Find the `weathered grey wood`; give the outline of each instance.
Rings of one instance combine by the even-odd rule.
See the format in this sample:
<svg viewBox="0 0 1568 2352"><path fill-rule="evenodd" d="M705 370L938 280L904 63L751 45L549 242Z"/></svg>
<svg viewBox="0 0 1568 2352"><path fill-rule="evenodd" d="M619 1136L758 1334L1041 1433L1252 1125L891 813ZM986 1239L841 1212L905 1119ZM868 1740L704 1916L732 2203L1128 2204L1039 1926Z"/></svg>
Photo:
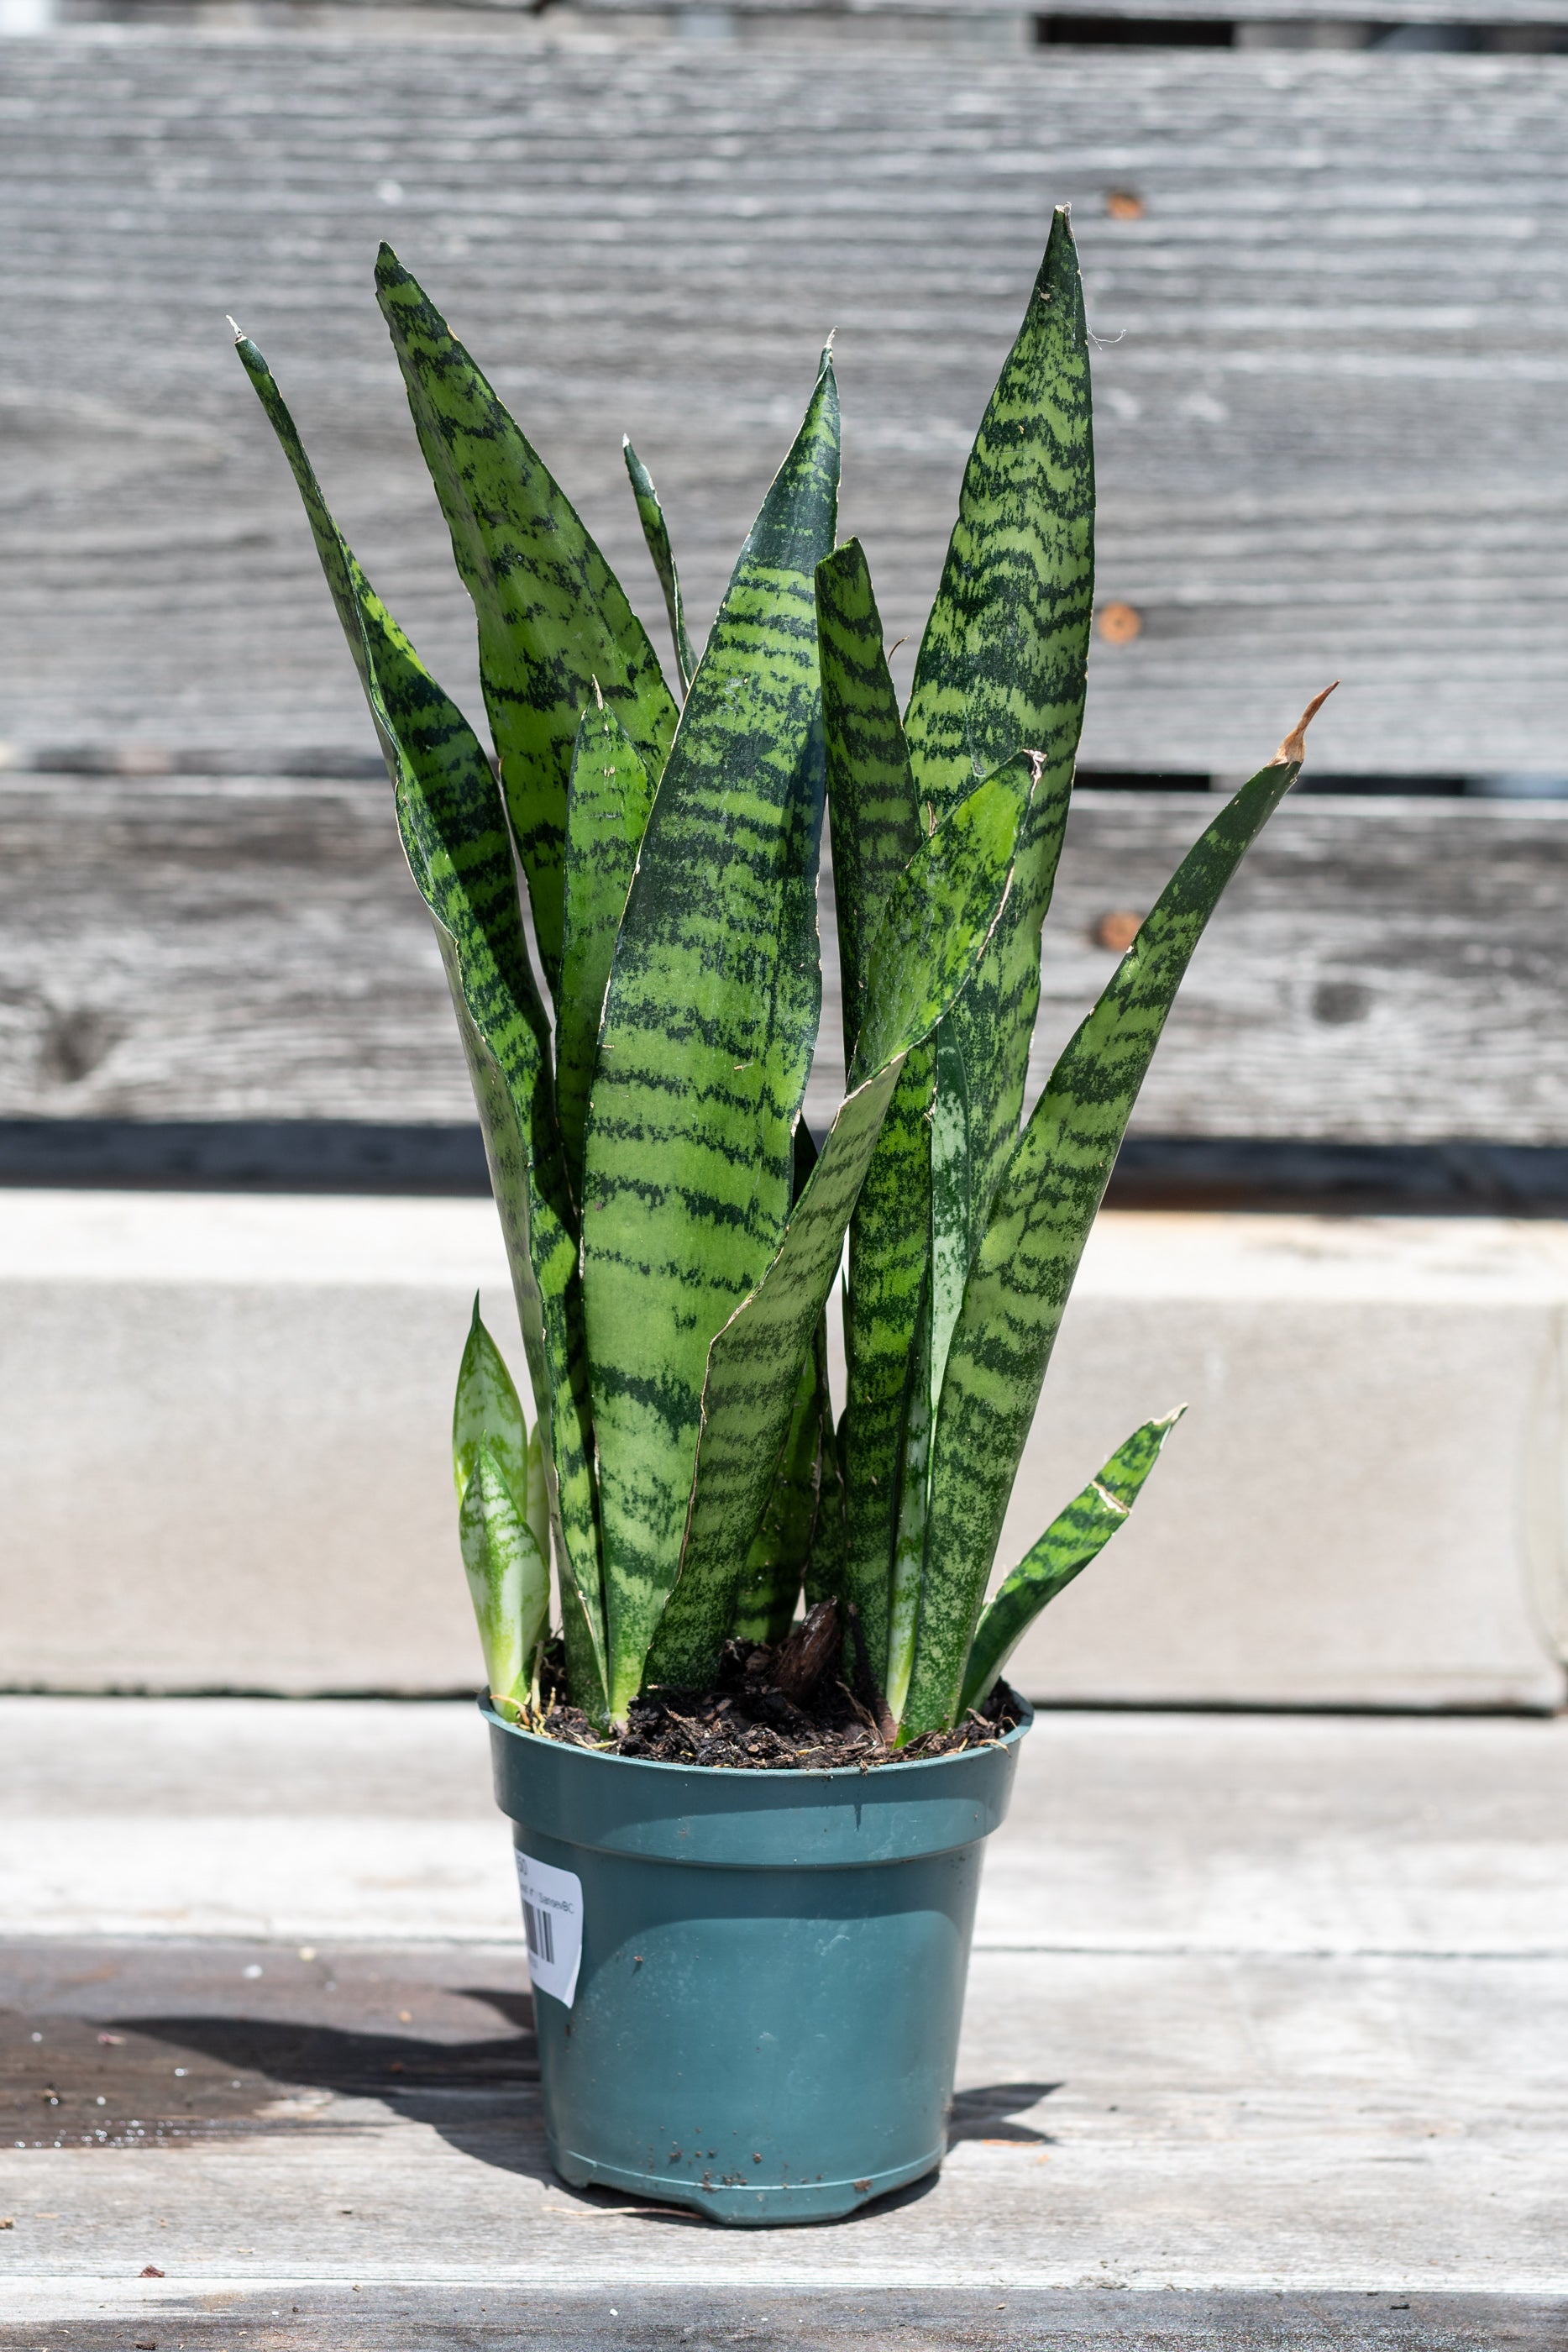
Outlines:
<svg viewBox="0 0 1568 2352"><path fill-rule="evenodd" d="M549 2173L507 1835L491 1804L472 1709L10 1701L0 1706L8 1842L40 1877L63 1858L79 1885L93 1837L140 1857L141 1934L17 1937L0 1955L0 2210L15 2218L0 2255L0 2343L55 2348L80 2321L175 2347L504 2344L546 2315L567 2323L543 2341L595 2342L585 2302L599 2289L603 2341L653 2350L672 2344L885 2347L1193 2342L1311 2351L1364 2343L1469 2352L1550 2344L1546 2304L1568 2292L1560 2223L1561 2114L1567 2073L1563 1788L1568 1726L1045 1717L1024 1746L1019 1800L987 1861L990 1929L974 1960L947 2162L926 2191L886 2201L844 2230L729 2232L561 2184ZM379 1936L183 1937L176 1922L217 1831L234 1879L256 1840L257 1891L340 1905L346 1853L400 1918ZM469 1828L485 1829L506 1924L467 1943L430 1934L425 1858L445 1827L463 1864ZM215 2315L235 2331L184 2333Z"/></svg>
<svg viewBox="0 0 1568 2352"><path fill-rule="evenodd" d="M262 1118L432 1123L473 1119L473 1103L433 930L406 870L386 784L11 777L0 789L0 1115L230 1119Z"/></svg>
<svg viewBox="0 0 1568 2352"><path fill-rule="evenodd" d="M1197 20L1215 19L1249 24L1354 24L1368 30L1400 23L1560 26L1563 21L1561 0L1390 0L1372 12L1374 0L1075 0L1059 13L1074 16ZM966 17L1013 18L1032 28L1034 16L1053 11L1020 12L1016 0L570 0L586 16L679 15L701 7L743 18L787 17L854 20L869 17L960 21ZM522 0L477 0L477 5L520 5Z"/></svg>
<svg viewBox="0 0 1568 2352"><path fill-rule="evenodd" d="M444 41L81 31L10 46L0 101L0 282L11 323L3 399L13 447L0 604L5 728L20 746L182 745L268 764L286 750L369 746L353 682L283 468L229 351L222 314L232 310L274 359L366 564L453 690L473 697L472 624L419 463L368 280L375 239L390 233L514 402L647 606L657 599L620 474L619 434L630 428L662 484L697 614L709 610L800 405L822 331L836 323L848 425L844 525L867 538L891 635L917 634L937 570L966 446L1023 303L1053 199L1074 203L1097 333L1102 594L1144 614L1134 643L1097 646L1086 757L1117 768L1249 769L1328 677L1346 680L1315 739L1325 769L1458 772L1561 768L1568 596L1568 419L1563 252L1568 249L1568 60L1036 51L998 59L893 46L862 71L834 50L651 39L545 19ZM1143 217L1111 218L1107 194L1132 189Z"/></svg>
<svg viewBox="0 0 1568 2352"><path fill-rule="evenodd" d="M433 935L403 866L384 782L0 777L0 1119L306 1120L435 1126L471 1119L472 1106ZM1194 963L1140 1102L1135 1128L1147 1135L1319 1138L1387 1143L1474 1136L1535 1144L1568 1143L1568 941L1560 915L1568 889L1568 806L1325 796L1287 803L1243 867ZM1084 792L1077 797L1047 942L1034 1087L1114 965L1093 934L1107 912L1143 914L1217 803L1211 795ZM841 1077L834 928L824 906L825 1014L808 1113L820 1125L832 1115Z"/></svg>
<svg viewBox="0 0 1568 2352"><path fill-rule="evenodd" d="M1373 1141L1470 1136L1545 1142L1568 1139L1568 805L1322 797L1288 803L1266 831L1232 884L1185 982L1134 1115L1139 1130L1175 1135L1333 1136ZM1185 794L1085 794L1075 808L1047 938L1042 1008L1033 1064L1036 1085L1115 963L1091 935L1106 911L1145 912L1215 807Z"/></svg>
<svg viewBox="0 0 1568 2352"><path fill-rule="evenodd" d="M684 2292L658 2284L584 2289L466 2284L423 2287L367 2282L357 2290L290 2281L287 2308L290 2352L715 2352L740 2341L758 2352L936 2352L977 2343L1001 2352L1387 2352L1391 2343L1418 2343L1422 2352L1560 2352L1568 2310L1562 2298L1512 2294L1176 2292L1108 2294L1090 2287L1008 2290L1004 2301L984 2289L741 2292L718 2284ZM184 2352L273 2352L282 2312L270 2289L238 2289L210 2310L200 2296L164 2294L127 2303L123 2292L47 2299L55 2311L71 2311L68 2327L35 2319L0 2329L0 2344L34 2352L125 2352L128 2321L101 2315L110 2308L166 2313Z"/></svg>

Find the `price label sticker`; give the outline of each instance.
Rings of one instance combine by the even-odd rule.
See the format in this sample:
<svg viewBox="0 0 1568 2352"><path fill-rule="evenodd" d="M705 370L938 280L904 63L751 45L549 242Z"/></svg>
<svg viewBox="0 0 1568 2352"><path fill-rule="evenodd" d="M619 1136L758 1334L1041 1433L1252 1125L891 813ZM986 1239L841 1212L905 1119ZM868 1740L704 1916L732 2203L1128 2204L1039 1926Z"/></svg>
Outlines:
<svg viewBox="0 0 1568 2352"><path fill-rule="evenodd" d="M536 1990L548 1992L570 2009L574 2002L581 1950L583 1906L581 1883L576 1874L539 1862L517 1849L515 1856L528 1951L530 1979Z"/></svg>

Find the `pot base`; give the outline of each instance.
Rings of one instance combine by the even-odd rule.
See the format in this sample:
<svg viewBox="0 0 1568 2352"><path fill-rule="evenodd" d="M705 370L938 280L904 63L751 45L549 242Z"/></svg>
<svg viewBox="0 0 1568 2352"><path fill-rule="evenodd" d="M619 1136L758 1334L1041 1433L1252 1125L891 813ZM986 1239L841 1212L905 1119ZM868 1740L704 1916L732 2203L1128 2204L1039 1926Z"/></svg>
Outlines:
<svg viewBox="0 0 1568 2352"><path fill-rule="evenodd" d="M945 2150L940 2146L918 2160L858 2179L707 2186L670 2177L600 2164L551 2143L550 2160L557 2173L570 2187L601 2186L630 2193L653 2202L691 2208L721 2225L736 2227L770 2227L822 2222L839 2219L938 2169Z"/></svg>

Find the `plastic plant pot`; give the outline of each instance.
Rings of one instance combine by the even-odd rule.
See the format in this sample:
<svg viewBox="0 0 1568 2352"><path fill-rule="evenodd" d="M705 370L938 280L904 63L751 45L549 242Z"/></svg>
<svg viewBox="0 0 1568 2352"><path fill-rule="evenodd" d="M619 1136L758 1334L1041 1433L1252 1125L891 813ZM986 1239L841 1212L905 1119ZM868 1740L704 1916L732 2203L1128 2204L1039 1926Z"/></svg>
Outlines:
<svg viewBox="0 0 1568 2352"><path fill-rule="evenodd" d="M944 2152L984 1841L1004 1820L1029 1708L1006 1738L955 1755L862 1769L750 1771L646 1762L565 1745L510 1726L486 1706L497 1803L512 1823L529 1940L546 2126L553 2167L572 2186L594 2183L699 2210L726 2225L768 2226L834 2220L937 2168Z"/></svg>

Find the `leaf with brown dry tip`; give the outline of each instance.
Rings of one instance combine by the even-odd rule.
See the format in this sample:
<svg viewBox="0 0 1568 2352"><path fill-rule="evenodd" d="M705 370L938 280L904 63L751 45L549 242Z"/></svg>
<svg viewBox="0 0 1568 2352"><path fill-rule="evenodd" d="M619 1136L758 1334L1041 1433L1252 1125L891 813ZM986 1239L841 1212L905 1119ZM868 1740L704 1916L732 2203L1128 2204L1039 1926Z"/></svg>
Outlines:
<svg viewBox="0 0 1568 2352"><path fill-rule="evenodd" d="M1183 975L1228 881L1300 771L1304 728L1324 698L1320 696L1270 763L1239 790L1182 861L1096 1004L1060 1057L995 1192L984 1241L973 1263L948 1356L936 1423L930 1531L914 1673L901 1737L949 1727L956 1718L973 1637L1006 1508L1069 1292L1130 1115Z"/></svg>

